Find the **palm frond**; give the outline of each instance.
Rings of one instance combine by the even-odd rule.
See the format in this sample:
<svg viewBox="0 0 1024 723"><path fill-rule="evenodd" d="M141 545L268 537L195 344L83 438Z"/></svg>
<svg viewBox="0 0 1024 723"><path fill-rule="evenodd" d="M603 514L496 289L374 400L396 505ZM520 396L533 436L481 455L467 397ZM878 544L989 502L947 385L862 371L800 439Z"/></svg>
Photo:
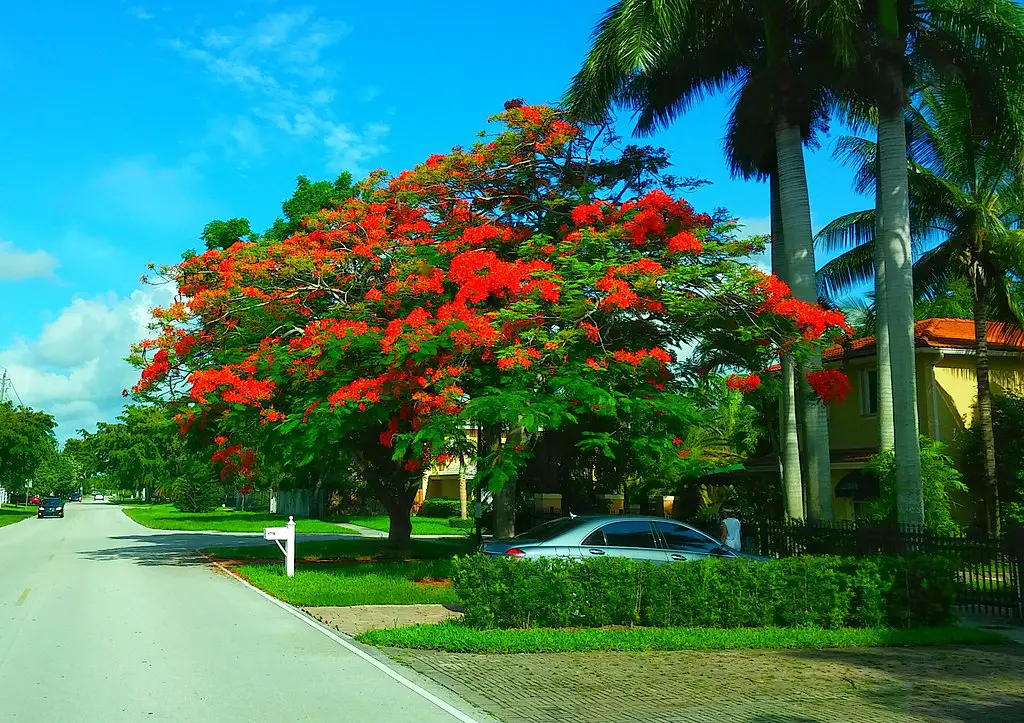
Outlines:
<svg viewBox="0 0 1024 723"><path fill-rule="evenodd" d="M829 252L841 249L849 249L863 245L872 243L875 237L876 209L867 209L846 214L832 221L819 231L815 237L814 242L817 247Z"/></svg>
<svg viewBox="0 0 1024 723"><path fill-rule="evenodd" d="M819 296L824 296L832 298L841 296L849 292L856 287L870 281L874 278L874 263L873 244L867 243L854 247L823 265L818 271L816 275Z"/></svg>

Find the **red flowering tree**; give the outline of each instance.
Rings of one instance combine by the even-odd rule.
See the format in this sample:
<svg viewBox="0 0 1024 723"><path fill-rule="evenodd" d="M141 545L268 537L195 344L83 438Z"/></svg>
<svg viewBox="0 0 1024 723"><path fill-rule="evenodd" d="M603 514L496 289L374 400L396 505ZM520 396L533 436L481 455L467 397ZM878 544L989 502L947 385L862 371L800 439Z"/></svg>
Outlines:
<svg viewBox="0 0 1024 723"><path fill-rule="evenodd" d="M610 455L629 453L670 472L690 456L674 442L699 412L687 393L694 373L676 357L679 347L723 334L750 341L743 363L752 370L766 369L783 347L799 356L843 331L843 317L791 298L785 285L737 261L751 249L732 237L733 226L696 212L683 199L633 183L633 198L611 184L593 183L583 170L594 141L549 107L512 104L497 118L505 128L488 142L436 156L392 179L379 172L356 186L356 195L310 220L306 231L278 242L239 243L189 259L164 273L178 288L179 300L154 312L161 333L137 350L144 369L135 393L178 399L182 432L211 438L214 459L227 470L251 474L258 462L256 448L305 463L342 448L390 512L392 542L403 543L410 533L409 510L423 467L448 455L472 454L461 431L468 421L506 430L479 461L479 480L499 490L529 458L531 435L597 414L615 422L581 442ZM751 375L739 387L757 387Z"/></svg>

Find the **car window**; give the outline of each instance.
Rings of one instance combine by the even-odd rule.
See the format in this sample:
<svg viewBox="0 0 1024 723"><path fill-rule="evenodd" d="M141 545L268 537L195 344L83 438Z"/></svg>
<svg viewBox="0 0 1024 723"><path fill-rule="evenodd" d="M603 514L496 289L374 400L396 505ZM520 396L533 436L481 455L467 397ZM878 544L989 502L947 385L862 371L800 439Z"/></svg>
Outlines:
<svg viewBox="0 0 1024 723"><path fill-rule="evenodd" d="M560 518L546 522L516 536L513 539L520 541L528 541L541 542L549 540L584 523L585 520L578 518L567 518Z"/></svg>
<svg viewBox="0 0 1024 723"><path fill-rule="evenodd" d="M624 521L608 524L591 534L584 541L582 545L616 547L658 548L650 523L645 521Z"/></svg>
<svg viewBox="0 0 1024 723"><path fill-rule="evenodd" d="M665 540L669 549L674 550L705 553L719 546L717 542L705 534L682 525L666 521L656 521L655 527Z"/></svg>

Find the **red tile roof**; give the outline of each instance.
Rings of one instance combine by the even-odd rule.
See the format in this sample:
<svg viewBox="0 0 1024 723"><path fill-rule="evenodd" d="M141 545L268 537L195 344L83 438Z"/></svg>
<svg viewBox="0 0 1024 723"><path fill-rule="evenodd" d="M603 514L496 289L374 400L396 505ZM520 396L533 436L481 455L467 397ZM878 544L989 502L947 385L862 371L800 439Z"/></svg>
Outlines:
<svg viewBox="0 0 1024 723"><path fill-rule="evenodd" d="M923 347L957 349L973 349L975 341L974 320L943 318L930 318L915 323L915 347ZM1019 326L998 322L989 322L986 337L990 348L998 350L1024 351L1024 331ZM854 340L845 348L837 345L824 349L823 360L828 361L840 360L845 357L868 356L875 354L875 340L873 336Z"/></svg>

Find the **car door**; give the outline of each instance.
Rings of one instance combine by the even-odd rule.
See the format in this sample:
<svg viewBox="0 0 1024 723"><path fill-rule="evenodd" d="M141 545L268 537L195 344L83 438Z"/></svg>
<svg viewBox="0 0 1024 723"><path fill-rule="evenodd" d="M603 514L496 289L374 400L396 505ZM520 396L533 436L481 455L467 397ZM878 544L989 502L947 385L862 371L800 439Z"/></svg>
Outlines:
<svg viewBox="0 0 1024 723"><path fill-rule="evenodd" d="M645 560L660 564L668 561L668 551L660 547L650 521L638 520L634 521L618 521L605 524L586 537L581 544L580 551L582 559L604 557L622 557L639 560Z"/></svg>
<svg viewBox="0 0 1024 723"><path fill-rule="evenodd" d="M721 544L706 534L682 524L667 520L654 521L655 529L667 548L669 561L697 560L706 558L710 555L715 556L721 555Z"/></svg>

